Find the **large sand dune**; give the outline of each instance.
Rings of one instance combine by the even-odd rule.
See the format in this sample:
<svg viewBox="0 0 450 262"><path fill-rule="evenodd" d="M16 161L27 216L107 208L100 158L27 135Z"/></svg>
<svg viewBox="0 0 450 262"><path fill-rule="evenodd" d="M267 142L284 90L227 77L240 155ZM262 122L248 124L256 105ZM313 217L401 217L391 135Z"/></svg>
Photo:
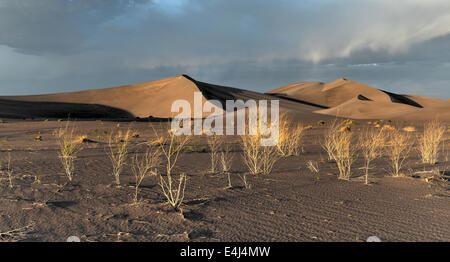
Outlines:
<svg viewBox="0 0 450 262"><path fill-rule="evenodd" d="M219 100L224 106L226 100L234 100L241 99L245 101L249 99L262 100L274 100L273 96L240 89L209 84L197 81L185 75L180 75L165 79L149 82L116 87L74 92L25 96L6 96L0 97L0 117L22 118L37 117L56 117L89 118L122 118L147 117L168 118L174 116L178 113L171 113L171 107L173 102L179 99L183 99L189 102L193 112L194 98L194 92L202 92L202 103L208 103L210 99ZM282 111L287 111L302 119L317 119L324 117L312 112L321 108L281 98L280 105ZM203 116L208 116L207 112Z"/></svg>
<svg viewBox="0 0 450 262"><path fill-rule="evenodd" d="M361 83L340 78L332 82L327 83L317 82L302 82L289 85L273 90L267 93L275 96L315 104L324 108L313 112L328 115L359 119L381 119L404 120L410 121L417 120L423 121L436 118L446 121L450 121L450 101L421 96L411 95L401 95L392 93L377 89Z"/></svg>
<svg viewBox="0 0 450 262"><path fill-rule="evenodd" d="M329 83L313 82L296 83L276 89L265 94L229 87L215 85L197 81L185 75L180 75L160 80L116 87L74 92L24 96L0 96L0 117L11 118L99 118L126 119L154 117L159 118L169 118L179 114L171 112L172 102L181 99L188 101L194 112L194 92L200 92L203 104L213 100L218 100L225 107L225 100L280 100L280 112L287 112L299 120L313 121L337 116L349 118L363 119L422 120L434 118L450 121L450 101L420 96L395 94L380 90L361 83L341 78ZM202 113L205 118L210 113Z"/></svg>

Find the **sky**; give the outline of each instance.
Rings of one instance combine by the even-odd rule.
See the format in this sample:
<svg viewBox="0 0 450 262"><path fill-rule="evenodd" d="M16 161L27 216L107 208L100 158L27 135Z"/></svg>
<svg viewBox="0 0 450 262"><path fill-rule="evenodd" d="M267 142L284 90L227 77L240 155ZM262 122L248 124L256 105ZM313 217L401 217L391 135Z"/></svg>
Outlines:
<svg viewBox="0 0 450 262"><path fill-rule="evenodd" d="M361 82L383 90L404 94L415 94L450 99L450 0L266 0L11 0L0 0L0 95L18 95L63 92L109 87L156 80L184 73L200 81L263 92L296 82L309 81L332 81L341 77Z"/></svg>

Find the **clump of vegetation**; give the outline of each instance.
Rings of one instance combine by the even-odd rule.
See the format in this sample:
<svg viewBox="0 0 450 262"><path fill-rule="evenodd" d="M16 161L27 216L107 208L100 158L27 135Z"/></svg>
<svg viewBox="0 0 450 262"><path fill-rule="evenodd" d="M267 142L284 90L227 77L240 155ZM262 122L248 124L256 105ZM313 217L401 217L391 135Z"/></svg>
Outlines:
<svg viewBox="0 0 450 262"><path fill-rule="evenodd" d="M418 148L420 153L421 158L423 163L432 164L437 163L439 154L439 146L442 141L444 135L446 130L446 126L437 120L433 120L425 123L423 134L419 137L419 144Z"/></svg>
<svg viewBox="0 0 450 262"><path fill-rule="evenodd" d="M289 156L293 155L298 156L301 151L301 141L304 135L304 130L305 130L304 126L300 123L296 124L297 125L292 125L292 119L289 119L287 115L283 114L280 118L279 123L279 138L277 146L280 155L285 156Z"/></svg>
<svg viewBox="0 0 450 262"><path fill-rule="evenodd" d="M214 134L207 137L207 141L210 151L210 155L211 167L210 171L213 173L217 171L217 167L219 162L219 154L223 141L222 137Z"/></svg>
<svg viewBox="0 0 450 262"><path fill-rule="evenodd" d="M336 162L339 172L338 179L349 180L351 175L351 167L354 161L355 157L356 150L352 143L352 132L342 130L343 124L338 124L335 120L326 132L324 142L322 146L327 152L330 160L334 160Z"/></svg>
<svg viewBox="0 0 450 262"><path fill-rule="evenodd" d="M231 168L233 159L233 155L232 154L231 149L229 146L225 146L224 150L221 152L220 156L221 170L223 174L227 176L227 179L228 183L227 188L232 188L231 177Z"/></svg>
<svg viewBox="0 0 450 262"><path fill-rule="evenodd" d="M191 137L187 136L174 134L173 130L169 130L167 137L162 137L156 141L160 148L163 156L166 161L165 166L165 174L159 174L159 184L163 194L166 197L167 201L173 208L178 209L182 203L184 199L184 194L186 186L186 182L187 178L185 173L181 173L178 179L175 178L174 170L175 166L184 147Z"/></svg>
<svg viewBox="0 0 450 262"><path fill-rule="evenodd" d="M139 133L138 133L135 131L133 131L131 135L132 138L139 138L140 137Z"/></svg>
<svg viewBox="0 0 450 262"><path fill-rule="evenodd" d="M265 146L261 145L261 140L263 137L260 131L258 130L257 134L253 135L248 133L241 136L241 147L243 152L242 157L245 163L249 170L250 174L256 175L261 174L265 175L270 173L279 158L278 150L277 146Z"/></svg>
<svg viewBox="0 0 450 262"><path fill-rule="evenodd" d="M128 157L128 149L130 136L130 132L129 128L124 134L120 130L117 132L111 132L109 136L107 153L111 161L112 165L112 173L115 179L116 186L120 187L120 176L122 172Z"/></svg>
<svg viewBox="0 0 450 262"><path fill-rule="evenodd" d="M386 150L386 154L389 160L390 166L390 172L392 176L397 177L402 176L401 172L400 172L404 165L405 161L408 157L413 146L414 142L411 143L412 137L409 132L404 132L398 128L394 130L390 130L387 136Z"/></svg>
<svg viewBox="0 0 450 262"><path fill-rule="evenodd" d="M382 155L382 150L385 143L385 135L383 131L379 129L375 129L373 128L367 127L360 133L358 146L359 145L361 155L364 157L365 182L365 184L369 184L369 171L371 168L370 166L373 160L374 160Z"/></svg>
<svg viewBox="0 0 450 262"><path fill-rule="evenodd" d="M315 175L317 180L319 180L320 179L319 172L320 171L319 164L317 161L310 160L306 163L306 167Z"/></svg>
<svg viewBox="0 0 450 262"><path fill-rule="evenodd" d="M244 185L244 188L247 189L251 189L251 185L248 180L247 173L242 173L244 174L239 174L239 176L241 179Z"/></svg>
<svg viewBox="0 0 450 262"><path fill-rule="evenodd" d="M37 134L34 138L35 141L42 141L42 137L39 131L38 136Z"/></svg>
<svg viewBox="0 0 450 262"><path fill-rule="evenodd" d="M42 170L41 172L40 170L36 172L34 176L34 183L41 184L42 179L43 175Z"/></svg>
<svg viewBox="0 0 450 262"><path fill-rule="evenodd" d="M149 176L157 176L157 168L160 163L161 152L159 147L147 146L145 154L141 156L137 153L135 153L132 159L132 164L131 168L133 173L135 177L135 189L133 202L136 206L139 202L138 195L140 186L145 178Z"/></svg>
<svg viewBox="0 0 450 262"><path fill-rule="evenodd" d="M8 180L9 188L12 189L13 187L13 171L11 163L11 155L9 151L8 153L8 157L6 166L4 172L6 175ZM0 168L2 167L2 163L0 161Z"/></svg>
<svg viewBox="0 0 450 262"><path fill-rule="evenodd" d="M395 127L392 126L388 124L385 124L382 128L382 130L392 130L390 131L395 130Z"/></svg>
<svg viewBox="0 0 450 262"><path fill-rule="evenodd" d="M357 124L358 123L354 120L350 119L347 119L343 121L342 124L344 126L349 126Z"/></svg>
<svg viewBox="0 0 450 262"><path fill-rule="evenodd" d="M81 144L75 140L75 127L70 127L70 122L68 121L65 127L59 129L56 136L58 141L59 147L59 157L64 168L66 175L70 183L73 179L74 172L75 168L74 162L77 157L77 155L81 149Z"/></svg>

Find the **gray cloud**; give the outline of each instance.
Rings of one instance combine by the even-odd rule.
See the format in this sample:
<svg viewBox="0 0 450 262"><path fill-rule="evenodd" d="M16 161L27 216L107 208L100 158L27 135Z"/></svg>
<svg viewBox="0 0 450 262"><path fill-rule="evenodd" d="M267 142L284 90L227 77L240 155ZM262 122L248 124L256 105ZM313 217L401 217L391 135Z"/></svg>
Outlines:
<svg viewBox="0 0 450 262"><path fill-rule="evenodd" d="M170 0L20 0L0 0L0 93L6 94L42 93L97 88L158 79L176 74L187 73L200 80L260 91L266 91L293 82L315 80L330 81L341 76L367 83L383 89L408 93L429 94L448 98L450 78L446 64L450 63L450 3L445 0L420 1L416 0L380 1L343 0L305 1L283 0L278 1Z"/></svg>

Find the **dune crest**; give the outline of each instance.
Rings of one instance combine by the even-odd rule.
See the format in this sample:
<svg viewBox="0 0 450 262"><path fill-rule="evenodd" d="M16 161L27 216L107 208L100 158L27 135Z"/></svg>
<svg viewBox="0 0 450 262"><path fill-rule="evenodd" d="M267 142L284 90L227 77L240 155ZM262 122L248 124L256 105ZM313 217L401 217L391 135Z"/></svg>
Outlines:
<svg viewBox="0 0 450 262"><path fill-rule="evenodd" d="M179 114L171 112L172 102L181 99L188 101L191 106L192 118L194 110L194 92L202 92L202 104L209 103L210 100L216 100L222 103L224 109L226 100L241 100L246 101L250 99L259 100L275 100L273 96L236 88L215 85L197 81L186 75L180 75L160 80L115 87L73 92L24 96L6 96L0 97L0 117L19 118L41 117L46 118L55 117L62 118L70 116L74 118L146 118L151 116L157 118L170 118ZM280 111L292 112L297 117L304 119L318 119L324 117L312 112L322 108L311 105L285 100L281 100L280 105ZM203 113L204 118L211 113Z"/></svg>
<svg viewBox="0 0 450 262"><path fill-rule="evenodd" d="M319 105L324 108L314 111L315 113L357 119L381 119L404 120L410 121L419 120L421 121L436 118L446 121L450 121L450 104L449 100L444 100L422 96L410 95L401 95L377 89L355 81L340 78L336 80L328 83L316 82L303 82L291 84L268 92L268 94L289 99L298 100Z"/></svg>

